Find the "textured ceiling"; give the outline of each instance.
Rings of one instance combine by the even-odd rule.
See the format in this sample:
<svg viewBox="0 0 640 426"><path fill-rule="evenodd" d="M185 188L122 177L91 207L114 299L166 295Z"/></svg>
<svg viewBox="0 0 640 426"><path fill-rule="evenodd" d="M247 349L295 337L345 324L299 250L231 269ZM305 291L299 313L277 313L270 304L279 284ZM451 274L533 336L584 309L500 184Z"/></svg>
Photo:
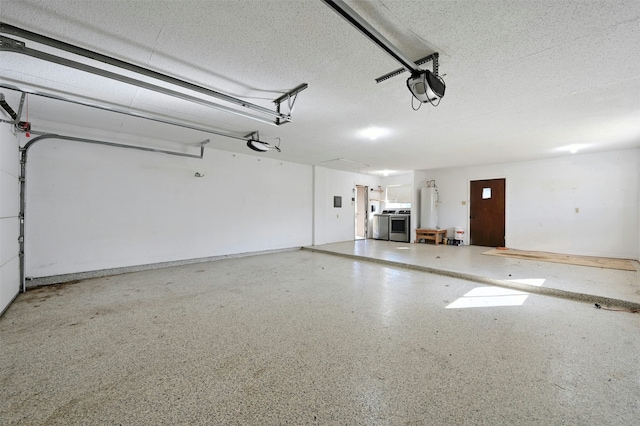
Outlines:
<svg viewBox="0 0 640 426"><path fill-rule="evenodd" d="M282 153L271 151L261 155L302 163L370 173L384 170L401 171L535 159L567 154L571 146L583 152L640 147L640 1L512 1L347 0L348 4L406 55L416 60L435 51L440 53L440 72L447 84L446 94L438 108L426 105L414 112L406 85L407 73L376 85L374 79L401 66L319 0L177 1L1 0L0 18L3 22L175 76L273 109L273 100L304 82L310 86L298 95L290 123L275 127L14 53L0 52L0 82L101 102L243 136L258 129L262 139L272 143L281 138ZM242 141L29 96L29 117L34 129L79 134L89 128L98 133L117 132L118 139L164 145L191 144L211 137L211 148L250 153ZM372 140L359 133L370 126L385 128L387 134ZM17 103L17 94L1 89L12 103ZM61 53L28 41L27 47Z"/></svg>

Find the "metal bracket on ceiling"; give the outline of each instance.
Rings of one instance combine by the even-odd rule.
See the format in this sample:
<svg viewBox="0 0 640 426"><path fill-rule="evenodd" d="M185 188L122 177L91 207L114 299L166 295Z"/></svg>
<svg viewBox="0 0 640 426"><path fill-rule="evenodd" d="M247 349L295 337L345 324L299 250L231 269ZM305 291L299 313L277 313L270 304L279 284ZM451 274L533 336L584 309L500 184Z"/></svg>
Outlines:
<svg viewBox="0 0 640 426"><path fill-rule="evenodd" d="M0 105L5 111L13 120L8 120L0 119L0 122L5 122L11 124L17 124L19 123L26 95L22 92L19 105L18 112L15 112L11 107L6 101L4 93L0 93Z"/></svg>
<svg viewBox="0 0 640 426"><path fill-rule="evenodd" d="M282 101L277 100L290 98L306 88L306 84L301 85L274 101L278 107L276 111L236 98L226 94L149 69L67 43L10 25L0 21L0 33L9 34L51 47L86 58L103 63L184 88L245 108L253 112L273 117L273 121L263 117L231 108L177 92L139 80L127 77L98 68L35 50L27 48L24 42L1 36L0 51L7 51L24 54L33 57L119 81L217 109L269 124L276 125L291 121L290 110L288 115L280 113L279 106Z"/></svg>
<svg viewBox="0 0 640 426"><path fill-rule="evenodd" d="M22 113L23 107L25 102L26 94L22 92L19 104L18 112L15 112L11 106L6 102L4 94L0 92L0 105L5 111L13 120L8 120L0 119L0 123L1 122L12 124L17 131L25 132L29 132L31 128L31 123L20 120Z"/></svg>
<svg viewBox="0 0 640 426"><path fill-rule="evenodd" d="M204 153L205 145L209 143L210 143L210 139L207 139L205 140L199 144L201 149L200 150L201 153L200 156L201 159L204 158Z"/></svg>
<svg viewBox="0 0 640 426"><path fill-rule="evenodd" d="M434 75L438 76L438 69L439 67L438 62L439 54L440 53L436 52L414 62L416 66L422 65L431 61L433 62L433 71ZM399 75L407 71L407 69L403 67L393 71L375 79L377 84L378 83Z"/></svg>
<svg viewBox="0 0 640 426"><path fill-rule="evenodd" d="M285 117L285 119L281 119L280 117L276 118L276 124L279 125L291 121L291 115L298 93L304 90L308 87L309 84L303 83L292 90L273 101L276 105L276 111L281 114L281 104L286 100L288 104L289 109L289 113Z"/></svg>
<svg viewBox="0 0 640 426"><path fill-rule="evenodd" d="M252 139L259 140L259 131L254 131L245 135L243 139L247 140L248 139Z"/></svg>

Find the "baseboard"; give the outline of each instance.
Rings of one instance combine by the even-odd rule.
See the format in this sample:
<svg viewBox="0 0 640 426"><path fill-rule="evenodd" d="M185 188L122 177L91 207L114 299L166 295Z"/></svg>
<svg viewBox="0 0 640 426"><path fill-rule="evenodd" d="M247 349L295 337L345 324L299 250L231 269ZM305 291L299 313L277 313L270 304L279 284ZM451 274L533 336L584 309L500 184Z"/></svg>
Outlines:
<svg viewBox="0 0 640 426"><path fill-rule="evenodd" d="M47 285L58 284L73 281L117 275L129 273L193 264L209 262L227 259L237 258L299 250L302 247L293 247L291 248L277 249L224 255L201 258L197 258L148 264L97 270L57 275L41 277L28 277L26 280L26 289Z"/></svg>

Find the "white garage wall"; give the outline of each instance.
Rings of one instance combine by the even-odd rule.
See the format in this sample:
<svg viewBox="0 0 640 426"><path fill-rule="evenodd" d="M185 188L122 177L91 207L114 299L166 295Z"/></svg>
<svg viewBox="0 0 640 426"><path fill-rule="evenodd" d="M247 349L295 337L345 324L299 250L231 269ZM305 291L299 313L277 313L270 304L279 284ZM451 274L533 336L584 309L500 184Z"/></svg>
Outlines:
<svg viewBox="0 0 640 426"><path fill-rule="evenodd" d="M20 285L19 270L19 244L18 240L19 232L19 158L18 139L11 131L11 126L6 123L0 123L0 313L2 313L19 292Z"/></svg>
<svg viewBox="0 0 640 426"><path fill-rule="evenodd" d="M203 160L59 140L44 140L30 149L27 173L26 250L26 276L39 277L180 260L304 246L312 243L312 167L261 157L226 152L207 148ZM201 179L194 176L196 171L205 175Z"/></svg>
<svg viewBox="0 0 640 426"><path fill-rule="evenodd" d="M374 176L367 175L351 172L328 169L314 165L314 225L313 229L314 235L314 245L318 245L344 241L351 241L355 239L355 202L351 200L355 195L356 184L376 189L380 184L380 179ZM380 205L379 201L370 201L368 205L369 212L369 235L372 236L372 220L371 205L376 205L376 213ZM342 208L333 208L333 196L342 196ZM371 192L368 197L373 198Z"/></svg>
<svg viewBox="0 0 640 426"><path fill-rule="evenodd" d="M512 248L574 254L638 259L639 211L640 149L588 154L580 154L545 160L501 164L488 166L424 171L419 173L423 180L435 179L440 193L439 222L441 228L451 228L461 226L468 230L469 180L507 178L506 209L506 245Z"/></svg>

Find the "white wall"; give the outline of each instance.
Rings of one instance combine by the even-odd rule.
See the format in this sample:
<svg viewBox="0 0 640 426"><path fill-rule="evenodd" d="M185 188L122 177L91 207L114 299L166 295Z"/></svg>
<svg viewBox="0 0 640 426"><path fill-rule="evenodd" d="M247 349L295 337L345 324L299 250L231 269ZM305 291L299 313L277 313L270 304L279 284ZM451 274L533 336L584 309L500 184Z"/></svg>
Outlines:
<svg viewBox="0 0 640 426"><path fill-rule="evenodd" d="M355 189L357 185L376 187L381 184L377 177L350 172L328 169L314 165L314 245L319 245L343 241L351 241L355 239L355 201L351 201L356 195ZM333 196L342 196L342 208L333 208ZM369 235L372 235L372 214L369 218ZM368 208L370 213L372 204L378 206L379 202L369 202Z"/></svg>
<svg viewBox="0 0 640 426"><path fill-rule="evenodd" d="M0 122L0 312L1 314L18 293L20 288L19 267L19 218L19 159L18 138L12 133L10 124Z"/></svg>
<svg viewBox="0 0 640 426"><path fill-rule="evenodd" d="M511 248L572 254L626 258L639 258L639 213L640 149L588 154L576 155L544 160L441 170L430 170L421 172L422 180L435 179L439 190L441 203L438 207L439 223L441 228L451 228L462 225L468 231L469 181L483 179L506 178L506 245Z"/></svg>
<svg viewBox="0 0 640 426"><path fill-rule="evenodd" d="M26 253L26 276L38 277L179 260L303 246L312 244L312 167L255 156L231 153L207 148L203 160L59 140L46 140L36 144L30 149L27 170ZM193 177L196 172L204 174L202 178Z"/></svg>

